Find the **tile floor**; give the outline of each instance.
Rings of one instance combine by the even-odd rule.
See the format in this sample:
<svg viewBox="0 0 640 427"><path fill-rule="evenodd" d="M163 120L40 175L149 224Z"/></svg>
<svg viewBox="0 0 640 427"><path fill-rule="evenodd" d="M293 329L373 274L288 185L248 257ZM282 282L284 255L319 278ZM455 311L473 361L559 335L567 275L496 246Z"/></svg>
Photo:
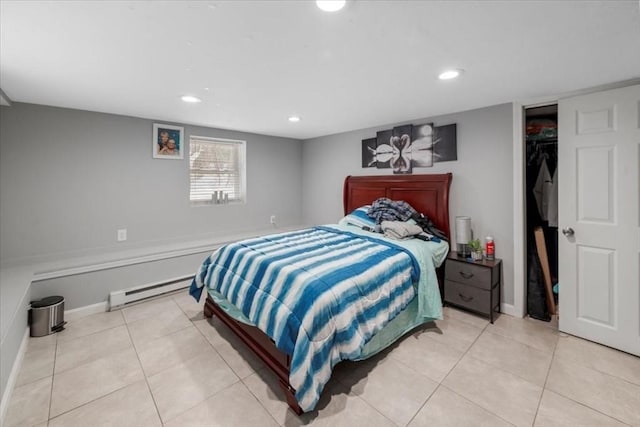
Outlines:
<svg viewBox="0 0 640 427"><path fill-rule="evenodd" d="M444 320L427 325L372 359L362 362L345 362L337 366L316 410L297 418L285 404L276 379L217 319L204 320L201 306L184 294L176 294L114 312L102 313L71 322L63 333L40 338L31 338L5 420L5 426L183 426L294 426L306 425L355 426L640 426L640 358L556 332L553 324L501 315L492 326L485 319L446 307Z"/></svg>

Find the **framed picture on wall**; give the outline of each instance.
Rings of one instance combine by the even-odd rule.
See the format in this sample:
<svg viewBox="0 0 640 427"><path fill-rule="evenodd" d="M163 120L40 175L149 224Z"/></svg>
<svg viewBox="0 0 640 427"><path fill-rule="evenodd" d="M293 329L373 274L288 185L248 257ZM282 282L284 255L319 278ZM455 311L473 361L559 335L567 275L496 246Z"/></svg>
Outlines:
<svg viewBox="0 0 640 427"><path fill-rule="evenodd" d="M153 158L170 159L183 159L184 155L184 127L154 123L153 128L152 150L153 154Z"/></svg>

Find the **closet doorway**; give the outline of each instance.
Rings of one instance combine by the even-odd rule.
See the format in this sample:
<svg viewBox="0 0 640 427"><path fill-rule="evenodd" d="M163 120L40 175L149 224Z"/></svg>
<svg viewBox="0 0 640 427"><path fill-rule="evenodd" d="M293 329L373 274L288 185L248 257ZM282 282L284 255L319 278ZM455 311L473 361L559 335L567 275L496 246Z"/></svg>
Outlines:
<svg viewBox="0 0 640 427"><path fill-rule="evenodd" d="M520 277L524 278L523 294L516 294L516 300L530 316L545 320L552 316L553 306L557 301L558 330L640 356L640 85L635 82L558 99L557 105L547 105L542 108L526 108L519 125L530 125L523 152L525 193L520 200L524 200L523 253L526 257ZM550 187L548 201L537 200L535 191L540 193L540 185L548 182L558 188ZM557 112L555 148L551 129L554 107ZM535 229L541 226L544 245L537 244ZM552 287L558 282L557 293L552 293L553 299L549 301L548 282ZM544 272L544 254L547 258L548 274ZM557 199L557 220L552 204ZM550 122L536 122L537 119L550 119Z"/></svg>
<svg viewBox="0 0 640 427"><path fill-rule="evenodd" d="M551 321L558 312L558 194L558 104L525 108L525 217L526 281L527 285L525 296L527 314L533 318L544 321Z"/></svg>

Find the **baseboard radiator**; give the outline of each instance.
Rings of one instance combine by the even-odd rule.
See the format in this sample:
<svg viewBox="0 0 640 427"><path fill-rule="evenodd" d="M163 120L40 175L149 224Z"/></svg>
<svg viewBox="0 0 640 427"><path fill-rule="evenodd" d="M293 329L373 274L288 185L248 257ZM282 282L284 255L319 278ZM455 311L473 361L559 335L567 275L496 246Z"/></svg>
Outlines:
<svg viewBox="0 0 640 427"><path fill-rule="evenodd" d="M135 287L128 289L111 292L109 299L109 311L124 307L128 305L182 289L188 288L194 276L190 275L171 279L167 281L159 282Z"/></svg>

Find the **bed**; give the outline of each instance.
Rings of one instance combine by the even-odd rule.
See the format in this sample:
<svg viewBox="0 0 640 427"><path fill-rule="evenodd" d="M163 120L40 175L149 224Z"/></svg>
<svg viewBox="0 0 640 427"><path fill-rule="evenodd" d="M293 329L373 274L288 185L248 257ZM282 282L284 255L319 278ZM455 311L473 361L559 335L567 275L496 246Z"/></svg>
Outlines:
<svg viewBox="0 0 640 427"><path fill-rule="evenodd" d="M204 261L189 292L198 299L204 286L208 290L203 312L206 317L216 316L234 332L278 377L288 404L295 413L300 414L313 409L334 365L342 359L361 360L372 356L418 325L441 317L443 268L434 268L443 263L448 249L448 243L420 242L414 239L405 243L385 242L381 236L342 224L321 226L297 232L279 234L252 239L222 248ZM347 177L344 182L343 201L345 215L382 197L405 201L429 218L449 239L450 235L448 200L452 174ZM277 286L286 288L280 275L282 271L293 269L289 264L297 264L295 276L286 276L286 284L307 279L313 269L326 271L316 285L305 288L322 289L322 293L314 294L303 292L295 297L295 304L287 305L286 297L278 293ZM331 254L341 268L317 267L322 264L306 260L320 251ZM256 267L243 257L269 256L272 264ZM367 255L353 258L350 251L354 246ZM385 285L370 287L368 281L374 282L384 275ZM243 278L251 268L259 272L248 281ZM324 299L327 294L331 300L327 307L315 302ZM342 294L323 285L333 281L329 286L346 290ZM357 258L370 263L361 266L359 262L343 261ZM279 320L270 323L260 320L270 316ZM353 277L343 278L340 274L346 270ZM319 320L320 314L329 316L330 321ZM334 336L344 335L344 341L333 340ZM260 286L274 288L263 293ZM207 264L215 257L216 266ZM285 316L273 314L285 310ZM355 317L343 323L347 315ZM243 300L233 298L241 293Z"/></svg>

